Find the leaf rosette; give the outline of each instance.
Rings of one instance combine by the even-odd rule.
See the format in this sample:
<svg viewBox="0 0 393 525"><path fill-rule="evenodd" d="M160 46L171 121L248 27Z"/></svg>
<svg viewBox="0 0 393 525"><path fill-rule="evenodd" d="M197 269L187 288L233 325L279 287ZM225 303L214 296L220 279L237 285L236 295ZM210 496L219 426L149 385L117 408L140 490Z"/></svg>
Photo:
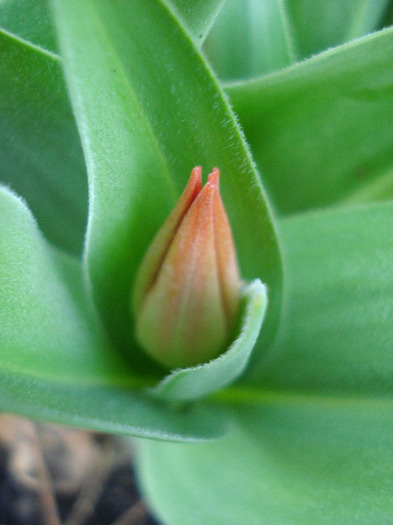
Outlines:
<svg viewBox="0 0 393 525"><path fill-rule="evenodd" d="M245 142L226 100L197 48L198 42L190 40L175 12L158 3L135 4L135 16L123 18L121 9L110 2L94 3L54 2L54 11L67 84L86 163L89 196L84 247L80 257L69 255L78 251L78 242L73 234L60 233L61 225L72 212L72 196L59 210L53 201L45 217L39 205L46 195L35 188L38 228L25 204L9 190L2 191L9 208L3 207L4 218L12 211L24 232L23 239L34 238L24 249L31 271L23 274L21 256L23 244L13 221L3 232L4 245L13 244L2 264L5 273L14 268L12 280L3 272L3 295L14 299L4 310L2 339L7 352L3 353L4 369L13 374L22 374L25 381L39 381L53 399L59 387L70 390L58 420L75 424L74 392L81 388L94 389L91 398L105 399L114 407L119 395L119 405L112 417L122 410L124 396L129 399L128 427L119 424L118 431L134 434L171 435L165 423L165 431L151 427L148 407L144 409L146 423L135 426L132 406L141 402L159 404L164 421L168 412L180 421L182 416L172 401L190 401L204 397L232 383L244 373L253 351L266 349L277 325L281 291L281 266L278 246L268 203ZM236 313L231 313L230 326L218 338L211 351L188 367L173 361L168 366L176 369L169 373L153 362L141 348L135 324L140 306L130 314L130 295L136 281L137 270L150 243L184 188L187 175L197 159L207 166L218 164L222 172L221 186L238 252L241 273L248 282L237 299ZM61 62L55 54L5 32L3 38L10 48L10 85L17 66L11 61L13 52L26 78L33 77L39 90L48 70L55 73L53 83L58 91L46 90L44 100L35 111L43 122L45 106L54 107L52 120L56 120L58 106L67 117L61 121L75 141L75 134L61 77ZM91 407L86 404L80 416L82 425L90 427L92 418L100 419L99 429L115 430L105 407L91 401ZM84 190L74 200L81 214L76 226L83 231ZM269 308L260 347L256 343L266 311L267 293L262 281L269 287ZM56 404L51 410L43 403L35 407L35 414L52 419ZM62 170L70 173L75 166L74 156L67 154L67 144L63 141L66 157ZM158 71L156 65L156 46L165 51L167 64ZM209 317L216 328L205 338L207 349L218 330L219 312ZM85 175L76 141L79 186L83 189ZM206 428L211 428L211 403L204 402L197 409L207 414ZM8 410L28 413L9 393ZM153 33L156 40L146 47L146 35ZM49 153L43 144L43 165L49 161ZM35 311L28 324L23 318L30 309ZM14 100L21 112L25 100L21 97ZM197 436L201 438L203 425L194 424ZM145 50L144 58L134 54L141 45ZM45 74L40 77L34 68L34 60ZM173 68L184 71L181 76L173 74ZM123 27L125 34L118 34L117 27ZM25 193L29 205L30 195L27 189ZM172 38L167 27L173 27ZM173 433L182 435L178 427Z"/></svg>
<svg viewBox="0 0 393 525"><path fill-rule="evenodd" d="M246 2L246 11L228 0L204 46L203 42L224 1L53 0L28 3L6 0L0 4L2 63L0 110L1 176L0 211L0 409L87 428L155 439L139 442L138 468L142 485L156 512L169 523L199 523L208 517L211 523L349 523L360 517L364 523L385 523L391 519L391 464L393 289L392 250L392 106L393 36L386 1L342 2L276 2ZM130 298L145 252L184 190L191 167L221 168L221 191L236 245L240 274L247 284L241 290L239 324L221 355L168 372L144 352L136 335L136 314L130 311ZM183 445L166 441L208 441ZM196 492L207 508L196 506ZM244 130L244 137L227 95ZM234 45L239 58L232 61Z"/></svg>

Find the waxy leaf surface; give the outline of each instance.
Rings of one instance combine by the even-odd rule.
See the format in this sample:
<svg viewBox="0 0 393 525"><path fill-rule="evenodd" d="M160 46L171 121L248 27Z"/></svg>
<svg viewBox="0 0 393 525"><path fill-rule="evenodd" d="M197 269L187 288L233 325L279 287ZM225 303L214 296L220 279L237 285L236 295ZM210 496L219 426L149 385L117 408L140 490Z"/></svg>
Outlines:
<svg viewBox="0 0 393 525"><path fill-rule="evenodd" d="M312 0L284 0L283 2L294 36L294 45L300 59L311 56L324 50L344 43L379 29L390 0L348 0L344 1L338 0Z"/></svg>
<svg viewBox="0 0 393 525"><path fill-rule="evenodd" d="M281 0L275 1L245 0L228 0L219 14L205 44L205 50L214 70L223 81L251 78L277 70L290 65L296 58L292 42L293 37L284 4Z"/></svg>
<svg viewBox="0 0 393 525"><path fill-rule="evenodd" d="M387 452L393 448L393 403L344 401L340 399L328 399L271 396L267 395L254 405L239 405L234 411L234 430L229 436L208 444L175 444L146 440L139 442L138 452L139 474L142 486L153 508L163 522L173 525L209 523L216 525L260 525L283 524L299 525L319 523L327 524L362 523L389 523L391 519L393 464Z"/></svg>
<svg viewBox="0 0 393 525"><path fill-rule="evenodd" d="M49 0L2 0L0 3L0 27L6 31L45 50L56 53L57 49L56 34L51 15Z"/></svg>
<svg viewBox="0 0 393 525"><path fill-rule="evenodd" d="M311 213L281 221L280 225L287 272L287 284L284 314L282 320L282 331L270 353L251 373L257 375L262 383L272 388L293 389L297 391L330 392L369 396L391 396L393 392L393 361L392 357L393 319L393 202L331 211Z"/></svg>
<svg viewBox="0 0 393 525"><path fill-rule="evenodd" d="M389 28L341 47L323 53L280 72L246 83L228 85L227 89L251 146L256 160L263 174L264 181L279 212L288 213L307 208L314 208L345 200L370 183L371 198L375 199L375 187L380 177L384 179L381 198L392 187L393 181L389 184L389 171L392 167L393 147L393 129L390 124L393 107L392 87L393 79L393 29ZM360 199L365 200L364 193Z"/></svg>
<svg viewBox="0 0 393 525"><path fill-rule="evenodd" d="M166 0L166 4L172 8L178 14L188 30L194 36L195 40L201 44L204 40L212 25L216 17L226 0Z"/></svg>
<svg viewBox="0 0 393 525"><path fill-rule="evenodd" d="M0 30L1 64L0 87L0 180L26 199L43 232L51 242L68 251L75 253L81 253L87 214L87 179L82 150L63 79L61 62L58 57L10 34Z"/></svg>

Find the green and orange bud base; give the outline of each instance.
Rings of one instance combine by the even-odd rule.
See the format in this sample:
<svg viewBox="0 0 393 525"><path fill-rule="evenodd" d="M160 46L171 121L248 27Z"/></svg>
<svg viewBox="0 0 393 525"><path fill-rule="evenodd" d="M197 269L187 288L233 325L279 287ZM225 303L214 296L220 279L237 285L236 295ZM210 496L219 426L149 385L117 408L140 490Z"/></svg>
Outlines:
<svg viewBox="0 0 393 525"><path fill-rule="evenodd" d="M135 282L132 303L136 326L136 336L142 348L157 361L168 368L181 368L196 365L210 360L225 351L233 338L239 314L241 282L230 224L221 198L219 186L219 170L215 167L202 188L200 167L195 167L192 171L189 181L175 208L156 235L141 264Z"/></svg>

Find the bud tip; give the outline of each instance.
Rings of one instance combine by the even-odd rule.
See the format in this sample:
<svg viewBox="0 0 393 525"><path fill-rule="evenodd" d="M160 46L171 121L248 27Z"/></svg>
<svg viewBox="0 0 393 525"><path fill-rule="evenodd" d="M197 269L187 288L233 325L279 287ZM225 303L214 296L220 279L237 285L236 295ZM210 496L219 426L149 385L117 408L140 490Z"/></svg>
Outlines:
<svg viewBox="0 0 393 525"><path fill-rule="evenodd" d="M176 206L156 236L142 262L136 278L133 301L137 337L142 347L157 360L170 368L196 365L216 357L230 341L238 315L241 283L230 225L220 196L219 183L220 172L218 168L213 169L204 188L201 182L202 169L197 165L192 171L187 185Z"/></svg>

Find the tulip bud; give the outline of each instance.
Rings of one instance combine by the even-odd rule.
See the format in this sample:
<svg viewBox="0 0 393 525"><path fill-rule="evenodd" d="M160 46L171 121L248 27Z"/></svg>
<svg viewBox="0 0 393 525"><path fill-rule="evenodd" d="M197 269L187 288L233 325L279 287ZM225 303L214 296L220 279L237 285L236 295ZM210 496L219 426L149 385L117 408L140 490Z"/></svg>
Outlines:
<svg viewBox="0 0 393 525"><path fill-rule="evenodd" d="M176 206L154 239L142 262L137 275L133 295L133 307L136 324L136 337L143 348L160 363L170 368L185 367L205 362L215 357L224 350L233 336L239 310L241 285L232 235L228 219L221 199L219 187L219 170L214 168L205 186L201 189L201 167L196 167L192 171L189 181Z"/></svg>

